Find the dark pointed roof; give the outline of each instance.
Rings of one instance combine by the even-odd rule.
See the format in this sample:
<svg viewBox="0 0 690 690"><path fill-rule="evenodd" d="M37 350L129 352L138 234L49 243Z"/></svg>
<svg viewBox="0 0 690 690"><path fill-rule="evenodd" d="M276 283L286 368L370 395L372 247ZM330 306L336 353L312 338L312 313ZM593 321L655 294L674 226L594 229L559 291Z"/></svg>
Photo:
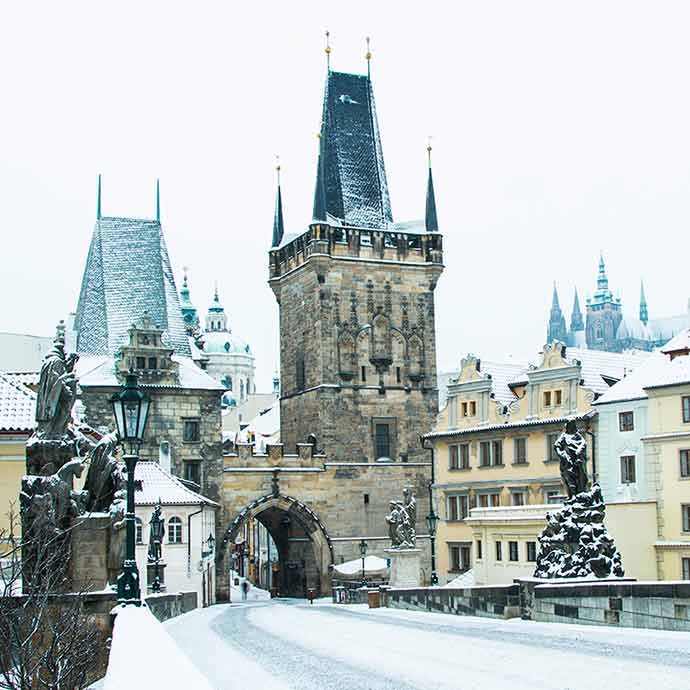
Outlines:
<svg viewBox="0 0 690 690"><path fill-rule="evenodd" d="M177 355L192 356L170 262L161 225L159 221L125 218L103 217L95 224L83 277L75 321L78 352L95 355L113 355L128 337L128 329L147 312L155 324L163 330L166 343L173 347Z"/></svg>
<svg viewBox="0 0 690 690"><path fill-rule="evenodd" d="M362 227L382 228L393 222L372 87L370 77L329 71L324 96L319 159L314 204L314 220L325 220L327 214L348 225Z"/></svg>
<svg viewBox="0 0 690 690"><path fill-rule="evenodd" d="M280 183L279 183L277 188L276 201L274 215L272 242L272 247L278 247L281 243L284 233L284 226L282 204L282 199Z"/></svg>
<svg viewBox="0 0 690 690"><path fill-rule="evenodd" d="M427 232L438 232L438 225L433 179L431 165L429 165L426 201L425 226Z"/></svg>

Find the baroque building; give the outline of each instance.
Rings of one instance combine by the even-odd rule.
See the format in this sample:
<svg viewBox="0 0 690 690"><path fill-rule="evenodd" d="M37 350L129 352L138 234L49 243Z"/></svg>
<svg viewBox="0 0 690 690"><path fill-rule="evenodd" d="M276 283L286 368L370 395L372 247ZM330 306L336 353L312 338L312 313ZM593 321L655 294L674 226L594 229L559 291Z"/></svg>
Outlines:
<svg viewBox="0 0 690 690"><path fill-rule="evenodd" d="M600 257L596 291L593 296L586 301L586 313L584 323L580 307L578 295L576 289L570 324L570 328L566 330L566 322L560 307L557 290L555 284L547 329L547 342L559 341L571 346L614 352L620 352L631 349L638 349L650 351L661 346L677 334L690 325L690 302L687 313L669 317L650 318L643 284L641 282L638 314L634 316L624 315L621 298L614 295L610 288L603 256Z"/></svg>
<svg viewBox="0 0 690 690"><path fill-rule="evenodd" d="M418 498L418 543L428 559L429 543L422 526L428 509L429 458L418 437L433 424L437 411L437 398L434 290L443 269L442 237L438 231L431 166L427 173L426 219L407 223L394 223L370 76L341 73L328 69L324 97L312 221L297 233L286 233L279 178L269 259L269 283L280 309L280 408L281 444L267 444L265 454L249 443L237 443L237 452L226 455L224 476L227 513L235 516L224 535L218 552L219 584L228 569L229 554L248 523L257 520L267 528L280 554L273 585L282 593L303 595L308 587L323 593L329 586L331 565L359 557L359 542L364 538L371 554L383 555L390 542L385 520L390 500L401 495L404 486L412 486ZM422 577L428 581L428 567Z"/></svg>

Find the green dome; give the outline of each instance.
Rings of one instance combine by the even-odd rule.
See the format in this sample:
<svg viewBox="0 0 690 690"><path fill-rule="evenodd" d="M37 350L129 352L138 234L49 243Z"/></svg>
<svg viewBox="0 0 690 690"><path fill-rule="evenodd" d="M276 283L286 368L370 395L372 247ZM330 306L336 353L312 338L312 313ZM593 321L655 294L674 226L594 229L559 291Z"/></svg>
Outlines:
<svg viewBox="0 0 690 690"><path fill-rule="evenodd" d="M206 332L204 335L204 352L211 354L228 354L235 353L239 354L252 355L249 345L241 338L231 333L222 331Z"/></svg>

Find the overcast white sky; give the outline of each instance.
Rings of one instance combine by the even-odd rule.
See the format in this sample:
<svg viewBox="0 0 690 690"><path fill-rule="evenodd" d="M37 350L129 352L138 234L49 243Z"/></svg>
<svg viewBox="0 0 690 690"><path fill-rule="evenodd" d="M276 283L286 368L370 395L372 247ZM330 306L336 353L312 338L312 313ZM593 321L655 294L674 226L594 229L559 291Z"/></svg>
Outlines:
<svg viewBox="0 0 690 690"><path fill-rule="evenodd" d="M690 217L690 4L686 2L531 2L233 2L6 2L0 10L0 219L2 251L0 330L49 335L59 319L74 310L95 215L97 174L103 173L103 215L154 216L156 176L161 178L162 219L178 285L187 264L193 300L205 312L217 279L233 330L250 342L257 358L258 387L266 390L278 359L277 307L266 281L274 198L274 154L281 154L287 231L304 228L311 216L325 61L322 32L330 28L334 70L364 71L365 35L372 35L372 72L395 220L423 217L426 136L434 135L434 171L440 227L445 236L446 269L436 293L439 368L450 369L469 351L485 356L533 357L543 344L554 278L569 319L574 284L583 298L594 289L599 249L605 253L612 290L620 292L626 312L636 312L640 277L644 276L651 317L685 312L690 291L687 266Z"/></svg>

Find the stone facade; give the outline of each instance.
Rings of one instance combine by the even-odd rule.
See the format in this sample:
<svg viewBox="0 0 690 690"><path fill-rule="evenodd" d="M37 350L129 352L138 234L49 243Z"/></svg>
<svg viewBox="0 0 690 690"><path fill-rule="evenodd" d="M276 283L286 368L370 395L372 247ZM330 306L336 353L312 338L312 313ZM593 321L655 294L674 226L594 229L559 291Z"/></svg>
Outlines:
<svg viewBox="0 0 690 690"><path fill-rule="evenodd" d="M441 236L378 232L336 228L319 223L291 243L271 252L271 285L280 306L281 358L281 439L290 451L316 433L318 447L338 461L367 462L377 461L382 448L388 447L391 460L421 461L425 454L419 443L419 435L432 427L437 411L436 348L434 322L434 290L442 269Z"/></svg>

